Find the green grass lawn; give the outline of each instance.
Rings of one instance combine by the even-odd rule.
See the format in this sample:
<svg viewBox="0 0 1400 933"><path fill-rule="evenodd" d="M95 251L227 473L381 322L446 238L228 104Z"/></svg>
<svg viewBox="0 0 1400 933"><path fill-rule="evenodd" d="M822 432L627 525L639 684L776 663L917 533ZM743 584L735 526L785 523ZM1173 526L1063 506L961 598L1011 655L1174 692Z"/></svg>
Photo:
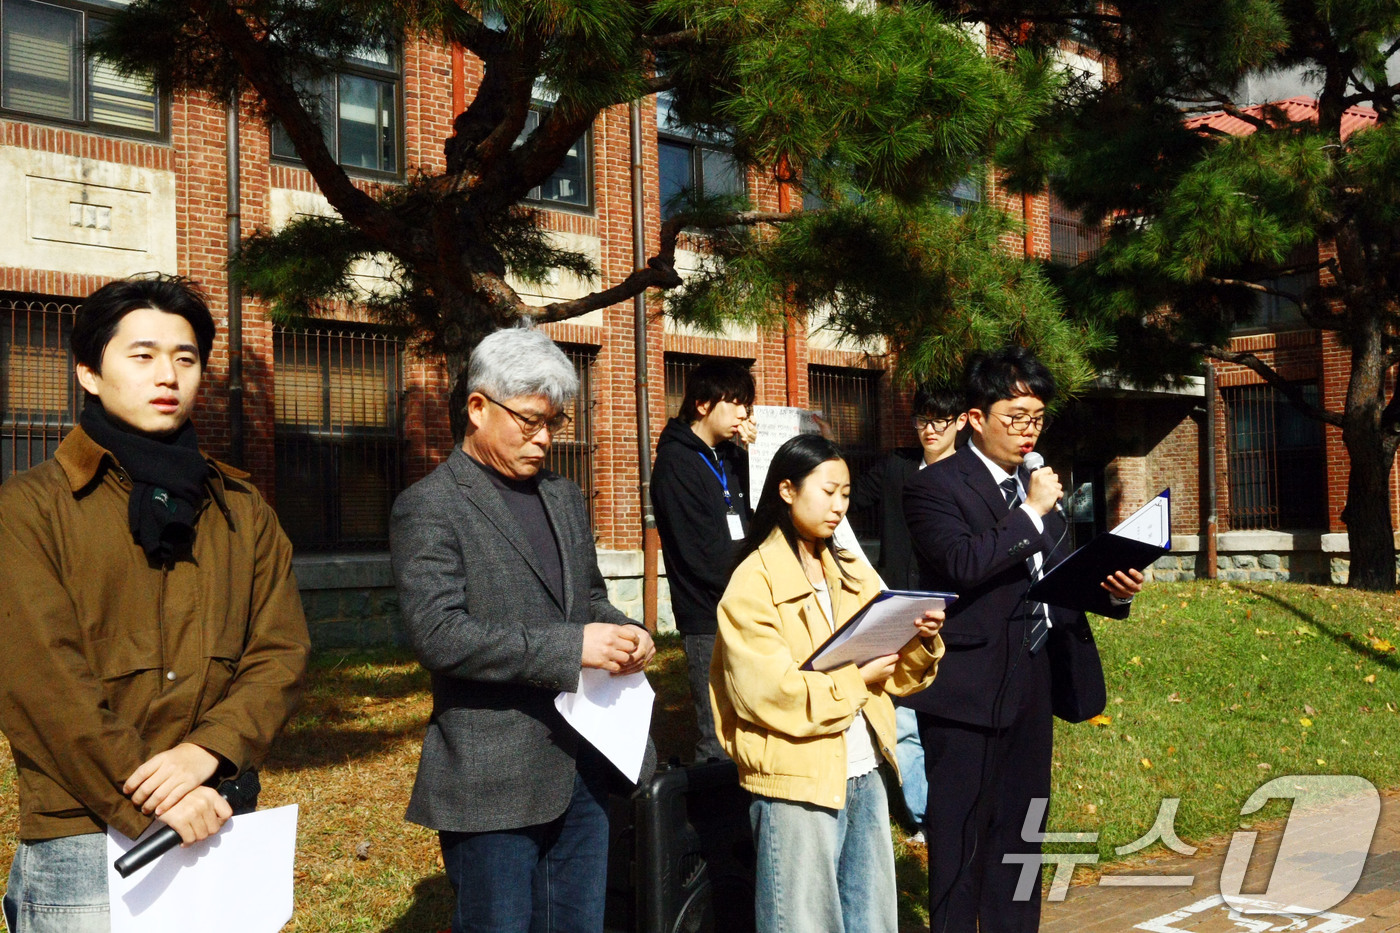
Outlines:
<svg viewBox="0 0 1400 933"><path fill-rule="evenodd" d="M1050 831L1099 833L1100 865L1117 860L1114 848L1138 839L1152 826L1163 798L1180 798L1175 830L1186 843L1197 844L1241 828L1240 807L1255 788L1285 774L1357 774L1384 788L1400 786L1400 663L1391 642L1400 642L1400 602L1394 597L1303 584L1156 584L1145 590L1128 621L1094 619L1110 692L1105 724L1057 725ZM294 802L301 806L296 870L297 914L288 929L304 933L367 931L430 933L447 927L451 893L443 877L434 834L402 821L424 726L431 709L427 677L404 652L376 652L348 657L318 656L305 705L276 745L264 773L264 807ZM679 639L663 637L651 677L658 694L652 731L662 757L689 758L695 735ZM902 922L921 920L926 899L923 848L906 844L896 830ZM10 862L17 816L12 769L0 752L0 870ZM1247 822L1284 816L1282 800L1251 816Z"/></svg>

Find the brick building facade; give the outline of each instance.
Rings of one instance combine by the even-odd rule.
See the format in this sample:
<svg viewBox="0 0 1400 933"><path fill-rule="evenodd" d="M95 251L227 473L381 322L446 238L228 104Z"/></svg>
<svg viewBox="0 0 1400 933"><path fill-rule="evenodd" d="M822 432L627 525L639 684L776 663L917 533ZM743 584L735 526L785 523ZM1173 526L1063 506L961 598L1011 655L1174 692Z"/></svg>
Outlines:
<svg viewBox="0 0 1400 933"><path fill-rule="evenodd" d="M229 112L199 96L161 100L88 67L66 92L37 66L30 76L10 69L0 95L0 307L0 471L5 475L45 458L74 421L80 401L64 342L65 321L76 301L112 278L153 271L188 275L206 288L220 329L202 393L198 425L205 448L224 458L234 449L229 412L229 292L226 268L230 211L245 233L331 210L306 170L278 153L276 134L242 107L238 117L238 202L229 202ZM407 341L370 323L354 309L293 331L275 326L262 304L242 301L243 465L274 503L298 546L298 571L321 645L387 640L396 608L384 555L388 506L397 491L429 472L452 448L446 406L450 380L441 360L416 355ZM721 337L691 333L652 313L645 330L652 441L673 411L685 370L702 357L724 356L752 364L760 403L824 408L858 468L887 448L910 443L908 393L894 385L880 360L797 323L791 348L781 330L736 330ZM1047 455L1082 500L1080 532L1108 527L1166 484L1173 488L1176 530L1183 544L1200 529L1200 396L1103 388L1071 409L1046 440ZM548 327L584 376L575 434L558 439L554 465L589 491L602 561L619 604L640 615L641 525L632 305L627 302ZM442 141L481 77L479 63L466 54L415 41L400 54L347 70L337 86L337 154L363 186L391 185L416 168L443 169ZM554 237L595 259L601 281L560 280L520 291L532 303L575 297L622 280L632 269L629 120L626 106L605 111L579 145L572 172L532 200ZM1025 234L1004 244L1027 255L1076 262L1095 247L1095 237L1049 197L1010 196L991 178L977 196L1025 219ZM649 100L642 108L647 255L656 250L665 191L679 165L723 156L658 124L658 108ZM100 10L78 1L7 0L6 48L43 38L43 29L14 12L70 15L79 36ZM1300 354L1298 366L1332 401L1340 386L1336 349L1293 333L1249 338ZM777 209L780 195L773 177L751 172L742 180L757 208ZM1328 532L1337 531L1337 441L1328 436ZM1228 394L1239 375L1222 371L1219 391ZM112 110L108 84L120 91L126 110ZM1217 418L1216 443L1225 465L1227 439ZM693 268L698 257L682 248L677 266ZM367 263L362 280L374 288L375 268Z"/></svg>

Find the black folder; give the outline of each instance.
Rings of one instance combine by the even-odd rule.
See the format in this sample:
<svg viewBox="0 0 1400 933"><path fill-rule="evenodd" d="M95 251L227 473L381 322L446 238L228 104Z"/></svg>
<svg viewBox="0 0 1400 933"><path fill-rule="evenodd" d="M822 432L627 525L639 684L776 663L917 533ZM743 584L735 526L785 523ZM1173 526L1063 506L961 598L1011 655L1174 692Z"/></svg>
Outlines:
<svg viewBox="0 0 1400 933"><path fill-rule="evenodd" d="M1109 532L1097 536L1057 565L1031 586L1028 592L1028 599L1065 608L1107 615L1113 611L1112 597L1099 585L1115 572L1131 569L1143 570L1170 550L1169 533L1164 547ZM1169 489L1153 498L1170 498Z"/></svg>

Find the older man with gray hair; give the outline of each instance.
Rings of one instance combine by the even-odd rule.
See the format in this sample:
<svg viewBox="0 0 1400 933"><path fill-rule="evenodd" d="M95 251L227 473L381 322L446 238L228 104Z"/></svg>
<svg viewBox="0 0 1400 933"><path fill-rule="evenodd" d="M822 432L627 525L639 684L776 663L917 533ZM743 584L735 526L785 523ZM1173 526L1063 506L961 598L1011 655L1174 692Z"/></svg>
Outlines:
<svg viewBox="0 0 1400 933"><path fill-rule="evenodd" d="M582 667L625 673L643 670L656 651L649 633L608 603L582 493L575 484L543 467L553 437L570 422L565 410L579 390L573 367L554 343L540 331L519 328L497 331L481 341L469 360L464 417L465 437L444 464L400 495L392 514L391 548L404 625L414 651L432 676L434 705L406 818L438 831L446 872L457 896L451 931L602 931L608 843L607 790L612 766L563 721L553 704L557 692L576 690Z"/></svg>

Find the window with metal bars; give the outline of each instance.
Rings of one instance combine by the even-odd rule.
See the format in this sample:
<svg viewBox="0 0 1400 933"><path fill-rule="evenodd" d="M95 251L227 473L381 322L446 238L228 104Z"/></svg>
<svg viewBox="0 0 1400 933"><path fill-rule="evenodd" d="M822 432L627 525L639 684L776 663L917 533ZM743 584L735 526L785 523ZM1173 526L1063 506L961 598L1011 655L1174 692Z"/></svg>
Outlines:
<svg viewBox="0 0 1400 933"><path fill-rule="evenodd" d="M1051 192L1048 196L1051 255L1051 262L1065 266L1076 266L1097 254L1102 245L1103 231L1101 227L1085 223L1082 214L1069 208Z"/></svg>
<svg viewBox="0 0 1400 933"><path fill-rule="evenodd" d="M106 28L105 16L126 2L103 2L0 0L0 109L45 120L92 127L126 136L159 137L166 133L163 102L146 78L121 74L110 63L86 54L85 43Z"/></svg>
<svg viewBox="0 0 1400 933"><path fill-rule="evenodd" d="M593 416L595 405L593 371L596 354L591 348L568 344L558 344L574 366L579 379L579 391L571 407L565 410L573 417L570 425L552 437L550 451L546 461L546 467L574 481L584 493L592 520L595 494L593 466L593 454L595 450Z"/></svg>
<svg viewBox="0 0 1400 933"><path fill-rule="evenodd" d="M389 511L401 485L401 341L385 333L326 329L297 330L277 328L274 341L275 441L275 481L279 519L296 548L307 550L365 550L387 548Z"/></svg>
<svg viewBox="0 0 1400 933"><path fill-rule="evenodd" d="M691 371L703 363L712 360L733 358L681 353L665 353L663 363L665 387L666 410L668 418L677 417L685 394L686 382ZM751 368L753 363L752 359L732 359L744 368Z"/></svg>
<svg viewBox="0 0 1400 933"><path fill-rule="evenodd" d="M1302 414L1269 386L1255 385L1221 390L1226 406L1228 442L1229 528L1236 530L1319 529L1327 526L1327 498L1324 435L1321 423ZM1301 390L1310 403L1317 404L1317 385L1302 385Z"/></svg>
<svg viewBox="0 0 1400 933"><path fill-rule="evenodd" d="M69 342L74 313L73 303L18 296L0 296L0 481L32 467L53 456L64 435L76 424L82 394L76 382Z"/></svg>
<svg viewBox="0 0 1400 933"><path fill-rule="evenodd" d="M853 480L875 467L883 455L880 443L880 371L812 365L809 369L809 387L810 407L821 412L823 419L830 425L832 438L842 447ZM879 535L879 517L876 510L866 510L861 515L852 517L852 524L860 539L876 539Z"/></svg>

